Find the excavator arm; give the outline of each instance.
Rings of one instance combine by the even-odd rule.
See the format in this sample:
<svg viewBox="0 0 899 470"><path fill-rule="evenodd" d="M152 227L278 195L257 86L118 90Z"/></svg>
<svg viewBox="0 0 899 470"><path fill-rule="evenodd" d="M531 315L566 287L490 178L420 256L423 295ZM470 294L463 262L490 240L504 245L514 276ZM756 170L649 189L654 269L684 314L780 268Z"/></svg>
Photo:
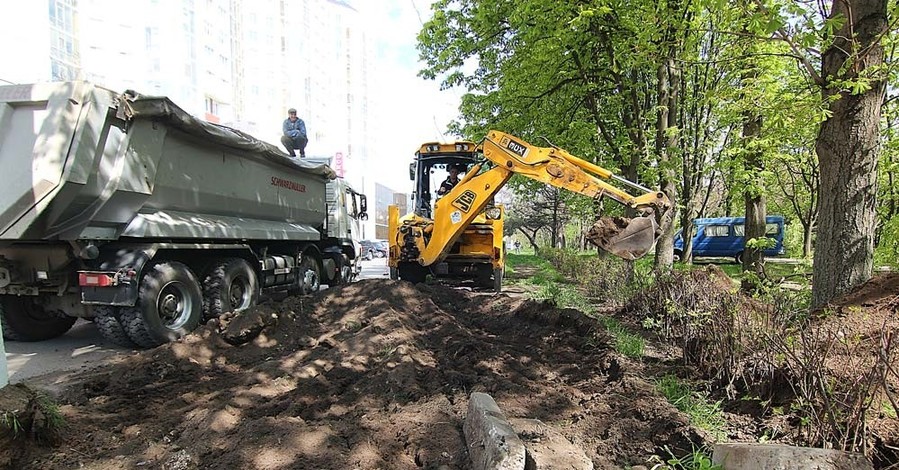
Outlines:
<svg viewBox="0 0 899 470"><path fill-rule="evenodd" d="M421 265L428 266L439 260L459 237L464 230L513 176L519 174L538 181L594 198L608 197L643 214L643 216L629 221L622 218L602 218L589 232L588 237L593 243L610 252L627 259L638 258L650 250L657 236L657 224L654 215L665 213L672 205L664 193L651 190L619 177L603 168L575 157L563 149L538 147L506 133L491 130L480 146L483 157L495 165L482 172L485 162L471 168L463 179L449 192L434 205L433 224L426 225L414 240L420 255L418 260ZM603 180L612 180L642 192L634 196Z"/></svg>

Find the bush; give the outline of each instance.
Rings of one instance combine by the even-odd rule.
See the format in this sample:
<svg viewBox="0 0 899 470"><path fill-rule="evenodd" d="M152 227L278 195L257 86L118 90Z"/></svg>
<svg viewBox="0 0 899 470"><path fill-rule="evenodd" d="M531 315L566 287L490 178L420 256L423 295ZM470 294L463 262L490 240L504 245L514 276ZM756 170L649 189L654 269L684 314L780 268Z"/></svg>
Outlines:
<svg viewBox="0 0 899 470"><path fill-rule="evenodd" d="M899 269L899 215L885 222L880 231L879 242L875 250L875 254L874 261L876 266L890 266L895 269Z"/></svg>

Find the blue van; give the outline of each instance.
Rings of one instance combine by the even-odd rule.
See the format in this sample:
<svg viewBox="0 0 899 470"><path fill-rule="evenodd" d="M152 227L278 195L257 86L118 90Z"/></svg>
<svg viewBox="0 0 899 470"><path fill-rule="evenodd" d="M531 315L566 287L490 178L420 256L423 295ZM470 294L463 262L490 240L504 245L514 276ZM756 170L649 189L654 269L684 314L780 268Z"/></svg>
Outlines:
<svg viewBox="0 0 899 470"><path fill-rule="evenodd" d="M723 217L719 218L706 218L694 219L695 234L693 238L692 252L694 257L733 257L738 263L742 262L742 256L745 242L744 235L744 217ZM764 251L765 256L772 256L783 255L785 251L783 243L784 231L784 216L773 215L766 218L766 236L776 241L774 246ZM675 234L674 244L675 260L680 260L682 256L684 243L681 230Z"/></svg>

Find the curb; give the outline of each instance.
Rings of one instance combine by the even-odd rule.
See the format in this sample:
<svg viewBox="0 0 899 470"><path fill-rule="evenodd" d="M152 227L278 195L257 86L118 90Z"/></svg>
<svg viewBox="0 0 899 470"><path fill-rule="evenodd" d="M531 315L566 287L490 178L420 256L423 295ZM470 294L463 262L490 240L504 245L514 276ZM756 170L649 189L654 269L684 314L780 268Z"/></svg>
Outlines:
<svg viewBox="0 0 899 470"><path fill-rule="evenodd" d="M724 470L768 469L773 470L785 469L810 470L873 470L873 466L863 454L839 451L830 449L813 448L771 444L737 443L715 444L712 460L714 464L721 465Z"/></svg>
<svg viewBox="0 0 899 470"><path fill-rule="evenodd" d="M471 393L467 415L464 421L463 430L473 470L524 470L525 466L526 454L525 446L513 429L509 422L490 395L478 392Z"/></svg>

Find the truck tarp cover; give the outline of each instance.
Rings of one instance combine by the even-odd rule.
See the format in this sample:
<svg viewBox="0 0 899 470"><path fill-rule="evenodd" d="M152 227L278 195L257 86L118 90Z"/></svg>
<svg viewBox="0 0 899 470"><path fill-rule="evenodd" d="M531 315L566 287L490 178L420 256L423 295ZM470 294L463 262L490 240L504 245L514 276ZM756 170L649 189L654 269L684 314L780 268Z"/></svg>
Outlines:
<svg viewBox="0 0 899 470"><path fill-rule="evenodd" d="M329 166L319 163L307 162L289 157L278 148L268 143L259 140L250 135L228 127L214 124L197 119L183 110L166 97L141 95L130 90L121 95L118 117L125 120L140 119L150 119L162 122L193 136L231 148L260 155L273 162L293 167L311 174L316 174L328 179L336 179L336 174Z"/></svg>

